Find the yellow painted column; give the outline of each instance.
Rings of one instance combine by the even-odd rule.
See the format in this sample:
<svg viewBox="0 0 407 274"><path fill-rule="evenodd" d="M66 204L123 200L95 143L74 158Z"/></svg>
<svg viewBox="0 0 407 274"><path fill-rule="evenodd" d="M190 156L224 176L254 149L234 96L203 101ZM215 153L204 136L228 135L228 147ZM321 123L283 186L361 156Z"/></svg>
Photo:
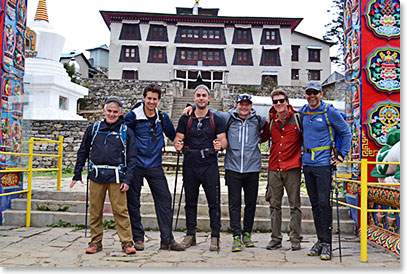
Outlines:
<svg viewBox="0 0 407 274"><path fill-rule="evenodd" d="M367 185L368 179L368 168L367 159L362 159L361 162L361 200L360 207L361 205L360 230L361 256L360 258L361 262L367 262L367 199L368 189Z"/></svg>
<svg viewBox="0 0 407 274"><path fill-rule="evenodd" d="M63 152L63 141L64 137L60 135L59 140L58 158L58 167L57 184L57 190L61 190L61 184L62 174L62 170Z"/></svg>
<svg viewBox="0 0 407 274"><path fill-rule="evenodd" d="M32 188L32 184L33 164L33 149L34 139L32 136L29 141L29 147L28 166L28 171L27 190L27 198L26 223L26 227L30 227L31 215L31 204Z"/></svg>

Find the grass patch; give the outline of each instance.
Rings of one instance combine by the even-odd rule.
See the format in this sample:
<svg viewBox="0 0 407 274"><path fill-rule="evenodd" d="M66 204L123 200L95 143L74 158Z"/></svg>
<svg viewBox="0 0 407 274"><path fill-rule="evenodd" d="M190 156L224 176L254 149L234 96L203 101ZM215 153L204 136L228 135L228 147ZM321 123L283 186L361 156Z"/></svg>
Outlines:
<svg viewBox="0 0 407 274"><path fill-rule="evenodd" d="M71 223L60 220L59 219L58 223L50 225L48 226L51 227L72 227L72 224Z"/></svg>
<svg viewBox="0 0 407 274"><path fill-rule="evenodd" d="M36 210L41 211L52 211L46 206L39 205L41 206L37 206Z"/></svg>

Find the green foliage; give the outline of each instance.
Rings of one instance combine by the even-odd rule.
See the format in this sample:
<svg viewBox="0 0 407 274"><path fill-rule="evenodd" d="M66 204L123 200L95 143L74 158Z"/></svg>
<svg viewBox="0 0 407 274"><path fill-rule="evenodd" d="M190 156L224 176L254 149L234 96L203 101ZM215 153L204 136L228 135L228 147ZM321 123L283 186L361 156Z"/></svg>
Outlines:
<svg viewBox="0 0 407 274"><path fill-rule="evenodd" d="M323 39L329 42L334 42L338 49L336 56L331 60L336 64L343 68L344 64L344 31L343 27L344 21L344 0L332 0L332 4L331 9L327 10L328 13L332 14L333 20L324 26L328 29L323 37Z"/></svg>
<svg viewBox="0 0 407 274"><path fill-rule="evenodd" d="M109 220L111 221L104 220L104 221L103 225L104 229L116 229L116 225L114 220Z"/></svg>
<svg viewBox="0 0 407 274"><path fill-rule="evenodd" d="M61 212L65 212L70 208L67 206L63 206L65 207L60 208L59 207L57 211Z"/></svg>
<svg viewBox="0 0 407 274"><path fill-rule="evenodd" d="M238 92L241 93L251 93L255 94L259 92L260 91L254 88L246 87L242 87L238 89Z"/></svg>
<svg viewBox="0 0 407 274"><path fill-rule="evenodd" d="M64 63L63 65L66 70L66 71L71 79L72 79L73 75L74 77L75 71L75 67L72 63L72 65L69 65L69 62Z"/></svg>
<svg viewBox="0 0 407 274"><path fill-rule="evenodd" d="M264 79L264 81L262 85L263 90L264 90L271 93L271 91L277 87L277 85L275 81L274 81L272 77L268 76L267 75Z"/></svg>
<svg viewBox="0 0 407 274"><path fill-rule="evenodd" d="M52 211L46 206L39 205L41 206L37 206L36 210L41 211Z"/></svg>
<svg viewBox="0 0 407 274"><path fill-rule="evenodd" d="M71 227L72 225L71 223L60 220L59 219L58 223L50 225L48 226L51 227Z"/></svg>

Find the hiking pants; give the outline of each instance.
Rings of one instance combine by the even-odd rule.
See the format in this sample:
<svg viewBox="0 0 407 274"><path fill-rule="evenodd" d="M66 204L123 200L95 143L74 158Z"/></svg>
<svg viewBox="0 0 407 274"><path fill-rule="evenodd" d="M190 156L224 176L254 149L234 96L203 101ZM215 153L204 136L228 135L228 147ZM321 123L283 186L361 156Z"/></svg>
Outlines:
<svg viewBox="0 0 407 274"><path fill-rule="evenodd" d="M130 221L127 208L126 193L121 191L120 190L120 184L116 183L107 183L103 184L94 182L91 179L89 188L90 194L90 211L89 222L91 229L91 240L88 244L95 244L102 245L103 231L103 212L106 195L106 191L108 191L110 203L112 209L117 231L122 247L127 243L132 243L132 233L130 227Z"/></svg>
<svg viewBox="0 0 407 274"><path fill-rule="evenodd" d="M241 215L242 193L242 188L244 193L244 204L245 202L243 225L243 232L251 233L254 221L258 193L259 177L259 172L242 173L226 170L225 173L225 180L228 187L228 200L229 206L230 228L234 236L241 236Z"/></svg>
<svg viewBox="0 0 407 274"><path fill-rule="evenodd" d="M318 239L322 243L331 243L331 230L330 230L332 219L332 208L330 204L331 174L331 166L304 166L303 169L304 174L308 193L312 208L313 217Z"/></svg>
<svg viewBox="0 0 407 274"><path fill-rule="evenodd" d="M266 196L266 200L268 200L270 205L271 221L271 228L272 230L271 237L273 241L281 242L283 238L281 233L282 227L282 202L285 188L288 198L290 209L290 242L301 242L301 221L302 217L300 196L301 176L301 168L294 168L286 171L278 171L268 170L268 182Z"/></svg>
<svg viewBox="0 0 407 274"><path fill-rule="evenodd" d="M130 188L127 192L127 203L130 216L133 238L134 241L144 241L144 229L141 222L140 206L141 188L143 184L143 178L146 178L152 194L160 233L161 244L169 245L174 239L172 234L171 223L172 215L171 202L172 200L165 175L162 167L161 167L148 168L136 167L134 175L134 180L130 186Z"/></svg>
<svg viewBox="0 0 407 274"><path fill-rule="evenodd" d="M221 222L220 211L220 185L219 170L217 162L216 162L207 166L197 167L183 167L183 175L185 194L185 211L186 217L187 235L195 235L197 223L197 209L200 185L202 184L206 197L208 203L210 220L211 234L212 237L219 237L220 235Z"/></svg>

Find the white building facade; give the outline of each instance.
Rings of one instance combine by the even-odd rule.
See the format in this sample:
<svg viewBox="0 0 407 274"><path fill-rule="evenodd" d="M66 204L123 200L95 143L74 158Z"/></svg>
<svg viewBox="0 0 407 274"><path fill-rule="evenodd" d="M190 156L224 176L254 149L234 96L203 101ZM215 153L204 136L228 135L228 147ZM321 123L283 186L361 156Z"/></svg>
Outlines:
<svg viewBox="0 0 407 274"><path fill-rule="evenodd" d="M332 44L294 31L303 18L230 17L218 16L218 9L199 9L199 14L193 16L191 8L177 8L177 14L100 11L111 32L109 63L109 79L130 79L152 81L164 81L177 80L183 82L185 88L192 88L202 83L213 89L215 83L243 85L260 85L268 75L279 86L303 86L309 80L323 81L331 74L330 65L329 49Z"/></svg>

